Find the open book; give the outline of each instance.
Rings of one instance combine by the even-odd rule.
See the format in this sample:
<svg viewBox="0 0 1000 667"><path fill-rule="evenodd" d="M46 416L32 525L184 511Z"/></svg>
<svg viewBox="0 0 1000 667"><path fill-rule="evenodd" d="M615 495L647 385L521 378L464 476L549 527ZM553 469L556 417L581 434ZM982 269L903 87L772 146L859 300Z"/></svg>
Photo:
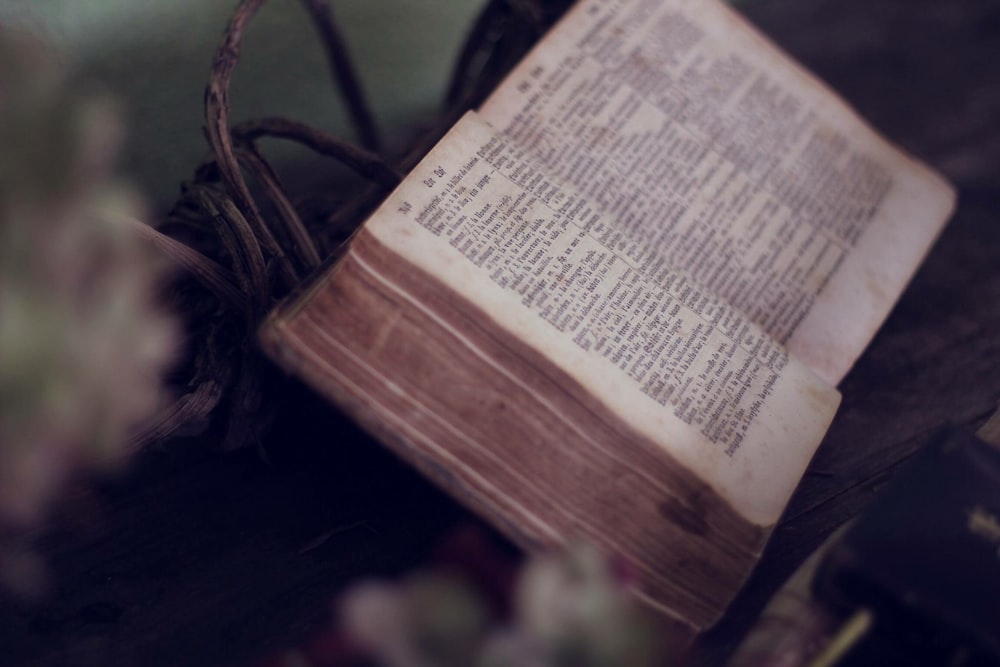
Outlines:
<svg viewBox="0 0 1000 667"><path fill-rule="evenodd" d="M936 175L883 141L834 95L794 64L722 3L711 0L583 0L549 33L477 112L469 112L425 158L359 231L344 258L268 320L261 337L271 356L325 394L414 466L529 550L580 539L627 558L639 574L638 596L695 631L716 621L752 569L774 524L833 418L840 396L835 387L868 344L955 205L952 189Z"/></svg>

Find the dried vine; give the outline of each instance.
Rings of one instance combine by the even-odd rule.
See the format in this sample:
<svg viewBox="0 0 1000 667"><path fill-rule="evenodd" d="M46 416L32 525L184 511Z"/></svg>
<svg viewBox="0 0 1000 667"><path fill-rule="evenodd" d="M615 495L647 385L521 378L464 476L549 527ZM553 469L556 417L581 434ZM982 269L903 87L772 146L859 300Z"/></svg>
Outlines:
<svg viewBox="0 0 1000 667"><path fill-rule="evenodd" d="M167 218L154 229L136 222L135 228L186 272L172 295L189 320L188 358L175 379L181 396L133 438L137 446L216 423L223 449L255 442L275 413L282 378L259 354L255 340L257 327L272 307L339 250L364 218L465 110L479 103L565 9L571 0L490 0L469 33L453 71L439 124L394 165L379 154L380 135L329 4L324 0L301 0L322 42L335 84L344 100L363 148L291 119L268 117L231 124L230 81L239 60L245 28L267 0L240 0L216 52L205 94L205 131L212 157L198 168ZM335 201L323 199L294 203L277 174L258 149L257 141L268 136L294 142L346 165L371 185L366 191Z"/></svg>

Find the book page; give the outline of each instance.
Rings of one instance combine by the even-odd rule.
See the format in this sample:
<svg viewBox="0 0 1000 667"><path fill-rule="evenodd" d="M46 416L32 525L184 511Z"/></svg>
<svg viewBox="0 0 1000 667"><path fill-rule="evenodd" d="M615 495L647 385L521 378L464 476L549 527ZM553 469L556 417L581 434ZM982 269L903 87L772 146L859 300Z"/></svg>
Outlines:
<svg viewBox="0 0 1000 667"><path fill-rule="evenodd" d="M470 113L440 142L366 224L365 230L403 259L434 276L486 312L502 327L555 363L613 411L713 487L737 512L760 525L773 525L823 435L839 401L839 394L735 309L681 271L666 271L652 281L627 254L605 241L601 232L607 217L572 188L561 185L518 157L518 146Z"/></svg>
<svg viewBox="0 0 1000 667"><path fill-rule="evenodd" d="M680 268L742 312L828 381L838 384L873 336L950 213L955 195L939 178L883 141L837 98L775 48L726 6L714 0L583 0L557 25L482 107L480 115L516 143L537 167L580 190L606 215L596 234L654 282Z"/></svg>

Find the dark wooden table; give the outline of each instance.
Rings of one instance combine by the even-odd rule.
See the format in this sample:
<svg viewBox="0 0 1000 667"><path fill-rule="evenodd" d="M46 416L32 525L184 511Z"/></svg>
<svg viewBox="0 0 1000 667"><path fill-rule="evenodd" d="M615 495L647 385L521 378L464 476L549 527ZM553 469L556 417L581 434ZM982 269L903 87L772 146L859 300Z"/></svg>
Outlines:
<svg viewBox="0 0 1000 667"><path fill-rule="evenodd" d="M227 456L210 453L203 442L183 442L142 455L125 478L103 488L89 503L83 503L41 544L53 571L52 595L38 606L0 599L0 665L241 665L266 651L298 642L322 626L335 593L362 575L397 573L420 561L434 543L469 516L299 387L302 397L265 444L269 463L252 450ZM756 0L743 4L744 11L767 33L844 95L884 133L946 174L960 188L959 210L872 345L842 385L844 404L753 577L725 620L706 639L706 658L716 663L738 639L774 589L838 525L860 512L898 467L947 422L975 428L996 407L1000 393L1000 3L978 0Z"/></svg>

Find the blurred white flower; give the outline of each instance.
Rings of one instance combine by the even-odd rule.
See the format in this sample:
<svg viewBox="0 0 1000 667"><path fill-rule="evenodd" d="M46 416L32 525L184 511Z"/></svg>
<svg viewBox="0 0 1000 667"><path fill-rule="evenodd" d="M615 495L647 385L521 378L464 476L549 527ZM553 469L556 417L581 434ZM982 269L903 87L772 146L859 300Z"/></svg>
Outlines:
<svg viewBox="0 0 1000 667"><path fill-rule="evenodd" d="M160 259L115 216L136 213L135 197L112 182L112 161L123 130L111 100L76 90L55 58L35 39L0 27L0 551L9 551L0 563L11 562L13 535L37 527L62 487L79 473L107 470L125 458L129 432L159 406L162 374L173 357L177 332L175 322L158 304L158 291L165 269Z"/></svg>
<svg viewBox="0 0 1000 667"><path fill-rule="evenodd" d="M343 600L340 613L345 632L375 656L383 667L468 667L472 665L487 626L488 617L485 608L474 592L459 579L447 575L423 574L410 577L399 585L376 583L362 584L348 593Z"/></svg>
<svg viewBox="0 0 1000 667"><path fill-rule="evenodd" d="M516 593L517 614L523 632L541 647L553 667L640 667L653 664L653 649L648 620L636 606L627 589L615 575L608 561L593 547L579 546L563 553L544 556L531 561L520 578Z"/></svg>
<svg viewBox="0 0 1000 667"><path fill-rule="evenodd" d="M528 560L515 587L513 617L502 622L490 618L476 592L455 576L418 574L397 583L366 583L351 590L343 597L339 608L340 630L369 653L380 667L653 667L656 655L652 624L613 572L607 560L594 549L581 547Z"/></svg>

